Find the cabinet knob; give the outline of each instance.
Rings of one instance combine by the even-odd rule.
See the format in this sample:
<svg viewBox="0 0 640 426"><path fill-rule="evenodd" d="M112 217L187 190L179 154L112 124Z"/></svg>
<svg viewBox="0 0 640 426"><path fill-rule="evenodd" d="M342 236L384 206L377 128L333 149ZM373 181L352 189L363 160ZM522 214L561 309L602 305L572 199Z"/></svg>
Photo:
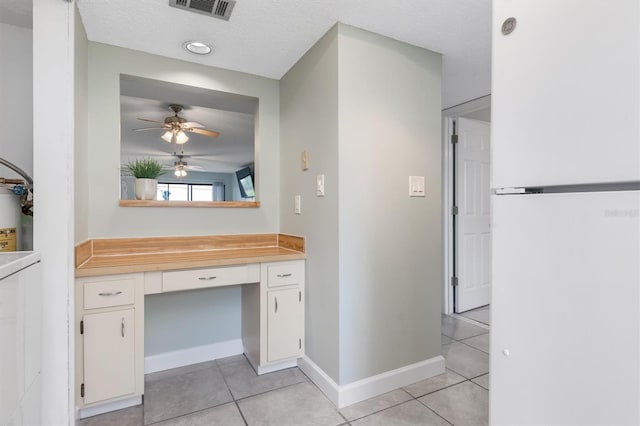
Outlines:
<svg viewBox="0 0 640 426"><path fill-rule="evenodd" d="M278 308L278 304L277 297L274 297L275 301L275 312L277 313Z"/></svg>
<svg viewBox="0 0 640 426"><path fill-rule="evenodd" d="M206 281L216 279L216 276L210 276L208 277L200 277L197 279L204 281Z"/></svg>
<svg viewBox="0 0 640 426"><path fill-rule="evenodd" d="M124 339L125 335L125 318L123 317L121 321L121 335Z"/></svg>
<svg viewBox="0 0 640 426"><path fill-rule="evenodd" d="M289 273L285 273L287 274L279 274L276 276L281 278L284 277L289 277L293 274Z"/></svg>

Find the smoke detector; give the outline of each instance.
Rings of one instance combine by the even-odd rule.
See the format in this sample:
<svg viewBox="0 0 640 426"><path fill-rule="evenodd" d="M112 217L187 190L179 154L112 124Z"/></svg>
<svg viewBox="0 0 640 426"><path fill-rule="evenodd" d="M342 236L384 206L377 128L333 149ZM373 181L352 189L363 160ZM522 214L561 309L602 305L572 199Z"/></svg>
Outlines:
<svg viewBox="0 0 640 426"><path fill-rule="evenodd" d="M231 13L236 2L235 0L169 0L169 6L217 18L229 21Z"/></svg>

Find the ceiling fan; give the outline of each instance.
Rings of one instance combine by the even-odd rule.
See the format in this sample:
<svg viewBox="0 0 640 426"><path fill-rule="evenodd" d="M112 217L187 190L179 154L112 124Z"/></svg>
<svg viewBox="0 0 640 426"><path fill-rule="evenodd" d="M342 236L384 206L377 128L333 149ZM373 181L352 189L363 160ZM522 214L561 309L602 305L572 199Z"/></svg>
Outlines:
<svg viewBox="0 0 640 426"><path fill-rule="evenodd" d="M184 153L178 154L174 153L174 156L178 159L174 163L173 167L175 168L174 172L175 176L179 177L185 177L187 174L187 170L193 170L197 171L199 170L203 170L203 168L199 166L189 166L187 162L183 161L185 156Z"/></svg>
<svg viewBox="0 0 640 426"><path fill-rule="evenodd" d="M188 138L185 132L191 132L214 138L219 137L219 132L207 129L205 129L203 125L197 122L189 122L184 118L177 115L183 110L183 106L178 104L170 104L169 108L174 112L174 116L166 117L163 122L141 118L137 119L144 121L163 124L161 127L156 127L133 129L136 131L140 131L156 129L162 129L166 131L161 137L164 140L169 143L183 144L187 142Z"/></svg>

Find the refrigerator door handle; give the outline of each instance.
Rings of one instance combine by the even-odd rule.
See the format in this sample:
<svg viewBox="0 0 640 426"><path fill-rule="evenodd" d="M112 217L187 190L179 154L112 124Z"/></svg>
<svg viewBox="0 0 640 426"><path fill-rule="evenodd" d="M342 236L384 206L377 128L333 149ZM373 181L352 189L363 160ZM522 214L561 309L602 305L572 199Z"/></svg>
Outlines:
<svg viewBox="0 0 640 426"><path fill-rule="evenodd" d="M521 194L525 194L529 192L526 188L521 187L519 188L513 188L509 187L511 188L494 188L492 192L496 195L506 195Z"/></svg>

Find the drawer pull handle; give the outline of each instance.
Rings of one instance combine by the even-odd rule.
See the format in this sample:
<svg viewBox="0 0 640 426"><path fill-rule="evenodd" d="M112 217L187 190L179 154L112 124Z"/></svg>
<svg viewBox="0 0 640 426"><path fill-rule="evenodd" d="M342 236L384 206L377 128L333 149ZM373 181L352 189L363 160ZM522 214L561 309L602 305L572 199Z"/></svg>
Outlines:
<svg viewBox="0 0 640 426"><path fill-rule="evenodd" d="M277 297L275 297L275 313L277 313L278 308L278 304Z"/></svg>
<svg viewBox="0 0 640 426"><path fill-rule="evenodd" d="M97 294L100 296L116 296L122 294L122 291L116 291L114 292L103 292Z"/></svg>
<svg viewBox="0 0 640 426"><path fill-rule="evenodd" d="M212 280L218 278L215 276L210 276L208 277L200 277L197 279L204 281Z"/></svg>
<svg viewBox="0 0 640 426"><path fill-rule="evenodd" d="M278 274L277 277L281 278L288 277L289 277L293 274L289 273L285 273L287 274Z"/></svg>
<svg viewBox="0 0 640 426"><path fill-rule="evenodd" d="M121 335L124 339L125 335L125 320L123 316L121 323Z"/></svg>

